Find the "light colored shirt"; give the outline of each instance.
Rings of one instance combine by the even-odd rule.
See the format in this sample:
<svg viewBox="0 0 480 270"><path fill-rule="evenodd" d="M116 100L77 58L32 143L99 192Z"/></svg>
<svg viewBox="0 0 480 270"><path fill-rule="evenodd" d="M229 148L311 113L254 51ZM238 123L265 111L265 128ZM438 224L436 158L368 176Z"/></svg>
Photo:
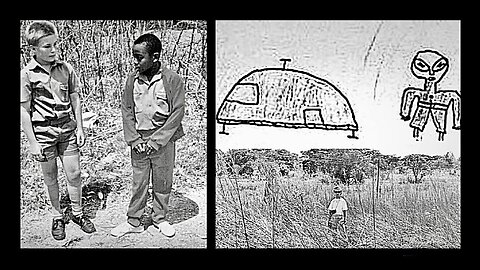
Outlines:
<svg viewBox="0 0 480 270"><path fill-rule="evenodd" d="M62 61L56 61L53 63L50 72L42 66L33 58L21 71L20 98L20 102L31 101L32 117L32 122L40 122L48 119L61 118L70 114L72 110L70 99L70 94L79 92L80 83L79 79L71 65Z"/></svg>
<svg viewBox="0 0 480 270"><path fill-rule="evenodd" d="M148 79L145 75L139 74L135 76L133 91L133 95L135 107L136 127L137 130L151 130L163 126L163 125L170 114L170 109L169 107L161 73L159 73L154 75L149 82Z"/></svg>
<svg viewBox="0 0 480 270"><path fill-rule="evenodd" d="M343 210L348 210L347 203L344 198L334 198L331 202L328 208L329 211L335 210L336 211L335 214L343 214Z"/></svg>
<svg viewBox="0 0 480 270"><path fill-rule="evenodd" d="M166 145L170 141L174 142L185 135L181 121L183 119L185 108L185 85L182 78L177 74L168 68L162 67L158 73L161 74L163 85L165 90L170 112L168 117L161 127L147 131L137 130L136 125L137 121L133 94L133 90L138 71L130 73L127 78L124 91L122 97L121 109L123 122L124 134L125 139L128 145L134 147L140 143L145 142L157 150L161 147Z"/></svg>

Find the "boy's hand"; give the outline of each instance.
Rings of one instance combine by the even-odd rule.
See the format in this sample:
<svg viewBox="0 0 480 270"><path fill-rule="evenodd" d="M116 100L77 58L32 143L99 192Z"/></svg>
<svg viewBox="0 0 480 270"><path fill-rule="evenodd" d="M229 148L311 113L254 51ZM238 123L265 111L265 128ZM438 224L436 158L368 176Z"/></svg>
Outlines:
<svg viewBox="0 0 480 270"><path fill-rule="evenodd" d="M45 155L44 155L42 147L38 143L34 143L30 145L30 151L34 159L40 162L46 162L47 160Z"/></svg>
<svg viewBox="0 0 480 270"><path fill-rule="evenodd" d="M133 148L134 151L138 154L140 154L144 152L145 150L144 143L140 143L138 144L134 147Z"/></svg>
<svg viewBox="0 0 480 270"><path fill-rule="evenodd" d="M77 141L78 147L80 147L84 146L84 145L86 141L85 133L84 133L83 129L78 129L77 132Z"/></svg>
<svg viewBox="0 0 480 270"><path fill-rule="evenodd" d="M151 146L149 144L145 143L145 149L147 153L147 155L149 155L154 151L156 150Z"/></svg>

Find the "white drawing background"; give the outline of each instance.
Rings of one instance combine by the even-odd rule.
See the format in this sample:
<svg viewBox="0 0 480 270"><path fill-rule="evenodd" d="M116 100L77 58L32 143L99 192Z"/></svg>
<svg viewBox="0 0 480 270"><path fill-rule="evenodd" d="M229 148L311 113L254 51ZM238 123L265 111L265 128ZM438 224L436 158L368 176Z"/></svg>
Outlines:
<svg viewBox="0 0 480 270"><path fill-rule="evenodd" d="M448 110L446 136L440 143L433 123L430 118L419 142L412 137L413 130L407 121L400 120L400 106L403 90L409 86L422 88L423 82L413 76L410 70L411 61L416 52L423 49L434 49L446 56L450 62L449 70L438 86L438 90L458 90L461 95L460 80L460 21L216 21L216 111L232 86L242 76L255 69L282 65L279 58L292 58L291 62L287 63L287 67L305 71L327 80L335 85L347 97L353 109L359 126L358 139L348 139L349 131L338 131L315 129L296 129L239 125L226 126L226 130L230 135L217 134L223 126L216 124L216 148L223 150L245 148L260 148L283 149L296 153L313 148L367 148L379 150L383 154L395 154L401 156L414 153L422 153L430 155L443 155L448 151L460 158L460 131L452 129L452 108ZM373 41L378 28L378 33Z"/></svg>

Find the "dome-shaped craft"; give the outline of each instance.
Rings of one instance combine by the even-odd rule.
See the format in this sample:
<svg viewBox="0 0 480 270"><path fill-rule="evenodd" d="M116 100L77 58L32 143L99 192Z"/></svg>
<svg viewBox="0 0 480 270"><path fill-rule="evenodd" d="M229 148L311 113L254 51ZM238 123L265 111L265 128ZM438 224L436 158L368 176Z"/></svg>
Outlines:
<svg viewBox="0 0 480 270"><path fill-rule="evenodd" d="M226 125L246 124L262 126L272 126L290 128L303 128L333 130L352 130L351 138L357 138L354 133L358 128L354 113L348 100L332 83L304 71L286 68L284 63L283 67L277 67L258 69L251 71L236 82L226 96L218 110L216 119L219 124L223 124L223 134L227 134L224 129ZM280 59L284 62L290 59Z"/></svg>

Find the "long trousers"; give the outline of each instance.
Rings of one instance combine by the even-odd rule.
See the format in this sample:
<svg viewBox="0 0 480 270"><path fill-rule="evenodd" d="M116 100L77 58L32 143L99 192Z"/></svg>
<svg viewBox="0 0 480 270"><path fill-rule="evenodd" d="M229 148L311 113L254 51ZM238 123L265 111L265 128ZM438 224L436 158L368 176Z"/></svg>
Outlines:
<svg viewBox="0 0 480 270"><path fill-rule="evenodd" d="M145 153L138 154L131 150L131 157L133 172L132 194L127 213L128 221L132 226L140 226L140 219L146 209L148 194L148 189L150 178L152 179L152 185L153 209L152 220L154 224L158 224L165 219L168 208L168 204L172 186L174 162L175 160L175 142L168 142L165 146L161 147L149 155Z"/></svg>

